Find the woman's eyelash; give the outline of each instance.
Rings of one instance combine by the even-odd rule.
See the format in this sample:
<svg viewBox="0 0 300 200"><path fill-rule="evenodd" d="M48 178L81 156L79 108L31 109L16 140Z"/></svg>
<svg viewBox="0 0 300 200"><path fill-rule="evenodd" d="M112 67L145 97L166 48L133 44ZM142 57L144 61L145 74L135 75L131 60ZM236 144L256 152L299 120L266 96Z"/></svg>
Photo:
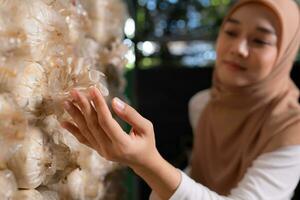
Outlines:
<svg viewBox="0 0 300 200"><path fill-rule="evenodd" d="M265 41L258 39L254 39L254 42L258 44L265 45L269 45L269 43Z"/></svg>
<svg viewBox="0 0 300 200"><path fill-rule="evenodd" d="M225 31L226 34L232 37L236 36L238 34L236 32L232 31Z"/></svg>

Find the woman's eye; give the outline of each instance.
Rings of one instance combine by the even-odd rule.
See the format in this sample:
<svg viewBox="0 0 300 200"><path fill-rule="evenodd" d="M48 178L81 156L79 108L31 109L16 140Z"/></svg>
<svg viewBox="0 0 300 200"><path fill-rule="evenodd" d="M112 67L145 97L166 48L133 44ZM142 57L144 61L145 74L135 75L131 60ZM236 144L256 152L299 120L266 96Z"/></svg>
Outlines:
<svg viewBox="0 0 300 200"><path fill-rule="evenodd" d="M237 35L237 33L233 31L225 31L226 34L231 37L236 37Z"/></svg>
<svg viewBox="0 0 300 200"><path fill-rule="evenodd" d="M259 45L269 45L269 42L259 39L254 39L254 43L258 44Z"/></svg>

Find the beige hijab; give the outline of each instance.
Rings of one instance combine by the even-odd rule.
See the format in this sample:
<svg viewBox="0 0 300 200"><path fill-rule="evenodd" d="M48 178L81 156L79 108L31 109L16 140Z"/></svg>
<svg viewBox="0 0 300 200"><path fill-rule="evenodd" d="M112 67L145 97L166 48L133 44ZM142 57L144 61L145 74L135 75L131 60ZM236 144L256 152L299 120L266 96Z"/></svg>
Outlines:
<svg viewBox="0 0 300 200"><path fill-rule="evenodd" d="M264 153L272 151L284 146L300 144L300 107L298 103L299 92L290 78L290 72L299 48L300 38L300 19L299 8L295 2L291 0L240 0L231 10L225 20L237 9L250 3L254 3L261 4L268 7L277 15L280 22L281 37L279 42L279 52L276 63L272 71L267 78L260 82L250 86L237 88L224 86L220 81L215 72L214 74L211 98L203 112L200 118L194 142L194 149L192 159L192 169L191 176L198 182L206 186L219 194L226 195L235 187L245 174L247 169L258 156Z"/></svg>

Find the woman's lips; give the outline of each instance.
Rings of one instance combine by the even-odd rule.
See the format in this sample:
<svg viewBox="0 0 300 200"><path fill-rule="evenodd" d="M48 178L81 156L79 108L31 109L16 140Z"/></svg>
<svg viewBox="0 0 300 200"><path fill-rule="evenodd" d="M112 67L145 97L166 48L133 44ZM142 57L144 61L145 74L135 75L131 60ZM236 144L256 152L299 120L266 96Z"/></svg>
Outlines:
<svg viewBox="0 0 300 200"><path fill-rule="evenodd" d="M237 63L230 61L223 61L223 62L227 68L228 67L230 70L239 71L245 71L246 69L246 68L242 66Z"/></svg>

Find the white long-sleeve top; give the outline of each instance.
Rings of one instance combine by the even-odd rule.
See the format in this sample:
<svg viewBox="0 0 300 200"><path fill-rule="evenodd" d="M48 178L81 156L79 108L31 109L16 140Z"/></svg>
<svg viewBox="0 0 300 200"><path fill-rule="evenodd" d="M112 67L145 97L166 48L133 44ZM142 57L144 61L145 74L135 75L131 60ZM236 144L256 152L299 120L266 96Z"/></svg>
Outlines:
<svg viewBox="0 0 300 200"><path fill-rule="evenodd" d="M288 200L292 198L295 187L296 187L300 177L300 145L283 147L275 151L263 154L258 157L247 171L243 178L239 183L237 187L232 189L228 196L221 196L200 183L196 183L193 179L189 178L187 174L181 171L181 180L180 184L170 199L171 200ZM202 111L209 99L209 91L207 90L198 93L192 97L189 103L189 115L192 128L195 130L197 122ZM150 200L160 200L154 192L151 193Z"/></svg>

